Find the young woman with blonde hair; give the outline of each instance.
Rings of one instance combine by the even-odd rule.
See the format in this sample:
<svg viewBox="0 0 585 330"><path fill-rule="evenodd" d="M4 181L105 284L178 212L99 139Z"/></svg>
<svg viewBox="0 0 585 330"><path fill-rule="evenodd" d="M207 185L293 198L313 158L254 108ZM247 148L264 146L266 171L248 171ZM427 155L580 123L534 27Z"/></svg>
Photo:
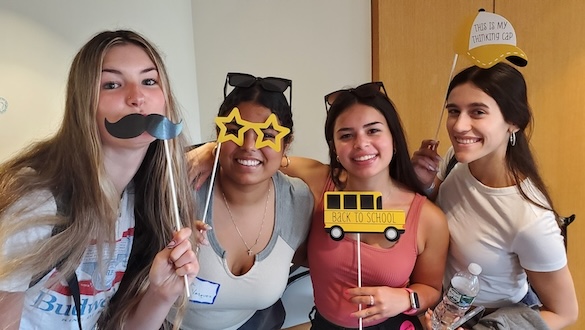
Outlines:
<svg viewBox="0 0 585 330"><path fill-rule="evenodd" d="M68 78L64 120L54 137L33 144L0 166L0 313L0 328L92 329L98 324L101 329L158 329L172 304L185 292L184 276L193 279L199 268L190 240L194 208L183 159L183 136L168 140L172 164L167 163L163 141L145 132L131 138L116 138L109 133L106 122L116 122L130 114L165 116L173 122L181 121L162 60L153 45L134 31L102 31L86 43L74 58ZM183 229L175 231L167 166L175 177L178 206Z"/></svg>

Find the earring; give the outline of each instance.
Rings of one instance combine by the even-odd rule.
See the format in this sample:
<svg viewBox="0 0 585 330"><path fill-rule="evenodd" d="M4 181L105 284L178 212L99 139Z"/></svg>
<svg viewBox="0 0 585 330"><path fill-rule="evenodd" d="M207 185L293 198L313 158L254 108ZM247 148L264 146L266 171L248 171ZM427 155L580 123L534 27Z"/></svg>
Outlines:
<svg viewBox="0 0 585 330"><path fill-rule="evenodd" d="M280 167L284 169L284 168L288 168L291 162L290 157L289 159L288 155L284 155L283 158L286 159L286 165L282 166L282 162L281 160L281 165Z"/></svg>
<svg viewBox="0 0 585 330"><path fill-rule="evenodd" d="M511 132L509 140L512 147L515 146L516 142L516 139L515 132Z"/></svg>
<svg viewBox="0 0 585 330"><path fill-rule="evenodd" d="M336 156L336 160L339 164L340 162L339 156Z"/></svg>

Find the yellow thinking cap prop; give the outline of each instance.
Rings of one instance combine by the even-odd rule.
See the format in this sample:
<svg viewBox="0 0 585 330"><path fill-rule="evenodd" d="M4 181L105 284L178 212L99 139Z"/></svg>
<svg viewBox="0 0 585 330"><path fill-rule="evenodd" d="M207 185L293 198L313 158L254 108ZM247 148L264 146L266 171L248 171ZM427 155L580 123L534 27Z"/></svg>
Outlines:
<svg viewBox="0 0 585 330"><path fill-rule="evenodd" d="M521 49L516 46L516 34L514 29L510 22L502 16L492 13L480 10L477 15L466 20L460 29L455 41L455 50L458 54L467 56L473 63L473 64L482 68L488 68L505 59L518 66L522 67L527 65L527 56Z"/></svg>
<svg viewBox="0 0 585 330"><path fill-rule="evenodd" d="M290 129L279 124L276 115L273 113L269 116L265 122L261 123L250 122L242 119L238 108L235 106L227 117L216 117L215 122L219 129L218 142L232 141L241 147L244 143L244 136L245 132L251 129L255 132L257 136L255 146L258 149L268 146L278 152L280 152L283 138L290 133ZM274 137L266 137L265 130L269 129L278 132ZM232 124L237 127L237 134L233 134L233 129L226 126Z"/></svg>

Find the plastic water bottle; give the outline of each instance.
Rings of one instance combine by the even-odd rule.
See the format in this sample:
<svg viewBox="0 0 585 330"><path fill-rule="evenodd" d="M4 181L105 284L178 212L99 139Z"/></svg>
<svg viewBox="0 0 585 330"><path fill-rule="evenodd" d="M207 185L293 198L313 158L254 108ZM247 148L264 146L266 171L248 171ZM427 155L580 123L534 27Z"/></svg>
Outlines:
<svg viewBox="0 0 585 330"><path fill-rule="evenodd" d="M450 285L442 300L433 311L432 324L432 330L451 330L450 326L454 322L457 317L462 317L471 306L480 289L478 275L481 273L482 269L478 264L470 263L467 270L463 270L456 273L451 280Z"/></svg>

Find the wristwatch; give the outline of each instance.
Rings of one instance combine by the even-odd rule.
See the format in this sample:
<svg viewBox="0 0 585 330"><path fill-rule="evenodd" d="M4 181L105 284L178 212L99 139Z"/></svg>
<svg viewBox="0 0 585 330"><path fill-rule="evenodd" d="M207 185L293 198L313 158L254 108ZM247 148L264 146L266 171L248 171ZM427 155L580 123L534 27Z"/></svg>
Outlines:
<svg viewBox="0 0 585 330"><path fill-rule="evenodd" d="M417 314L420 307L418 296L416 292L409 288L405 287L404 289L409 293L410 303L411 309L408 310L403 312L403 314L412 315L413 315Z"/></svg>

